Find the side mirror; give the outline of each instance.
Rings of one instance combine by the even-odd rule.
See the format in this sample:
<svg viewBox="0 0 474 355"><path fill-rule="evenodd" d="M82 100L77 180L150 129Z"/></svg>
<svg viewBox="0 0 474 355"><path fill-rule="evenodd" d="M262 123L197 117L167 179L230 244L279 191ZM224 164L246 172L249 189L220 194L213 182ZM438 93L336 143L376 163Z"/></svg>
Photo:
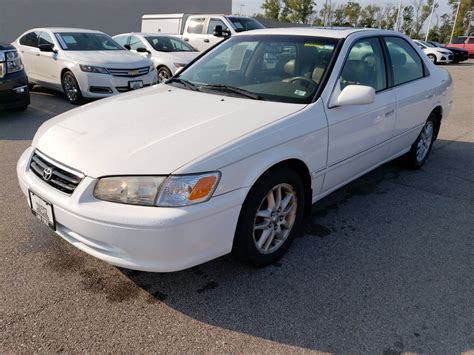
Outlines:
<svg viewBox="0 0 474 355"><path fill-rule="evenodd" d="M229 30L223 30L222 25L216 25L214 29L213 35L216 37L227 37L231 34Z"/></svg>
<svg viewBox="0 0 474 355"><path fill-rule="evenodd" d="M143 47L140 47L135 50L139 53L149 53L151 52L147 49Z"/></svg>
<svg viewBox="0 0 474 355"><path fill-rule="evenodd" d="M41 52L50 52L57 53L57 50L54 49L54 45L50 44L40 44L38 47Z"/></svg>
<svg viewBox="0 0 474 355"><path fill-rule="evenodd" d="M331 106L359 105L370 104L374 102L375 96L375 91L373 87L360 85L348 85L339 93L333 93L337 95L331 102Z"/></svg>
<svg viewBox="0 0 474 355"><path fill-rule="evenodd" d="M123 46L126 50L131 50L131 49L130 45L126 44Z"/></svg>

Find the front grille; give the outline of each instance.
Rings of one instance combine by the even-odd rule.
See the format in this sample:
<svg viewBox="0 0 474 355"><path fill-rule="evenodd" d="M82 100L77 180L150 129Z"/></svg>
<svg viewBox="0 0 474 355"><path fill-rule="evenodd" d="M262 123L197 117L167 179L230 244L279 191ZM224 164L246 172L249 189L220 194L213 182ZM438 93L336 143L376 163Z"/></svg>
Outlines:
<svg viewBox="0 0 474 355"><path fill-rule="evenodd" d="M141 67L143 68L127 69L123 69L107 68L111 75L119 77L136 77L146 75L149 73L150 67Z"/></svg>
<svg viewBox="0 0 474 355"><path fill-rule="evenodd" d="M450 60L454 59L453 58L453 55L449 55L448 58Z"/></svg>
<svg viewBox="0 0 474 355"><path fill-rule="evenodd" d="M35 150L30 162L30 170L43 181L54 188L67 194L72 194L81 181L84 177L83 174L65 166L47 157L43 154Z"/></svg>

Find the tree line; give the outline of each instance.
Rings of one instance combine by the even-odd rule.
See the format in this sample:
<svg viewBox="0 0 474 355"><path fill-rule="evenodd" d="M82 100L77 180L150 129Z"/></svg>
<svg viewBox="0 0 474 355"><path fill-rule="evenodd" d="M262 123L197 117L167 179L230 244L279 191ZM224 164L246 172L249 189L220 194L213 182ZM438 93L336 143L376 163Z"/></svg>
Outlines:
<svg viewBox="0 0 474 355"><path fill-rule="evenodd" d="M382 6L375 4L370 4L363 6L357 2L353 1L337 4L330 0L326 0L318 12L315 0L265 0L262 6L265 17L279 21L322 26L342 26L376 28L398 30L415 39L424 38L425 34L421 32L430 16L434 3L434 8L429 35L429 39L443 43L448 43L454 24L454 37L462 35L469 29L471 10L474 6L474 0L460 0L459 10L456 23L454 23L455 16L458 9L458 0L447 0L452 11L440 15L436 12L439 6L437 0L408 0L401 8L401 16L399 16L399 7L395 5L388 5Z"/></svg>

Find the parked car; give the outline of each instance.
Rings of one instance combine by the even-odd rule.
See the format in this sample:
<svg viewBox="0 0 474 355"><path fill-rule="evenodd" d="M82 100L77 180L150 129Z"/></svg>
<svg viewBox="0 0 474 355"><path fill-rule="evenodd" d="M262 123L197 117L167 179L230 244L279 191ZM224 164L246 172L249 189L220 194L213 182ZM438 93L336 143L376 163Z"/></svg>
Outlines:
<svg viewBox="0 0 474 355"><path fill-rule="evenodd" d="M142 18L142 24L141 31L150 33L169 34L178 36L200 51L203 51L220 42L225 37L219 34L215 35L216 26L220 26L221 30L230 35L245 31L265 28L264 26L256 20L252 18L243 16L232 16L203 14L195 15L181 13L177 14L144 15Z"/></svg>
<svg viewBox="0 0 474 355"><path fill-rule="evenodd" d="M128 33L118 35L113 37L120 45L129 50L134 51L153 61L154 65L157 70L158 77L158 81L162 82L168 79L175 74L176 70L185 66L199 55L199 52L190 45L176 37L168 35L161 35L146 33Z"/></svg>
<svg viewBox="0 0 474 355"><path fill-rule="evenodd" d="M425 163L442 123L452 107L452 80L448 72L434 66L409 38L397 32L373 29L284 28L256 31L235 35L197 59L165 84L111 98L58 116L44 123L37 132L31 146L22 155L17 166L19 182L34 215L79 249L112 264L131 269L166 272L188 268L231 252L250 264L262 266L273 262L283 255L294 239L304 216L309 214L311 205L338 188L386 162L399 157L411 168L419 168Z"/></svg>
<svg viewBox="0 0 474 355"><path fill-rule="evenodd" d="M451 43L447 44L447 48L451 49L452 48L458 48L466 50L469 52L469 56L474 56L474 36L459 36L461 37L457 37L453 38Z"/></svg>
<svg viewBox="0 0 474 355"><path fill-rule="evenodd" d="M453 63L458 63L462 61L465 61L469 59L469 52L466 50L458 48L448 48L442 44L438 42L434 41L428 41L428 43L436 47L449 49L449 51L453 53Z"/></svg>
<svg viewBox="0 0 474 355"><path fill-rule="evenodd" d="M153 62L134 53L127 51L105 33L90 30L70 28L36 28L28 31L21 35L13 44L20 52L27 73L31 83L36 84L56 90L63 91L69 101L74 104L81 104L85 98L101 98L128 91L152 85L157 82L157 75Z"/></svg>
<svg viewBox="0 0 474 355"><path fill-rule="evenodd" d="M451 63L454 59L454 55L449 49L439 48L427 42L419 40L413 40L416 44L427 56L430 60L432 62L435 64L445 63L446 64Z"/></svg>
<svg viewBox="0 0 474 355"><path fill-rule="evenodd" d="M0 42L0 109L8 109L25 110L30 102L28 79L24 70L22 62L15 47L11 46L11 45Z"/></svg>

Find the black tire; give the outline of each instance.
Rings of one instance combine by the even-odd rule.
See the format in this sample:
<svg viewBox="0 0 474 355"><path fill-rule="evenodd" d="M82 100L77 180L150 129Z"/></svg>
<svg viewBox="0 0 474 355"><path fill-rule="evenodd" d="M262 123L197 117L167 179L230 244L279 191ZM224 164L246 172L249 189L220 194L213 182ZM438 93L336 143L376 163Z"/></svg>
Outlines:
<svg viewBox="0 0 474 355"><path fill-rule="evenodd" d="M70 103L76 105L80 105L84 103L84 99L78 83L74 75L71 71L67 71L63 73L61 82L62 82L63 91L66 97Z"/></svg>
<svg viewBox="0 0 474 355"><path fill-rule="evenodd" d="M422 167L425 163L431 151L434 142L436 138L439 127L439 121L435 114L431 114L422 129L419 135L415 141L412 145L410 151L401 157L401 161L404 166L410 169L418 169ZM427 146L426 135L426 129L429 125L431 128L431 137L429 140L429 146ZM424 154L420 155L420 146L424 146L423 150Z"/></svg>
<svg viewBox="0 0 474 355"><path fill-rule="evenodd" d="M23 105L25 106L20 106L13 109L12 110L12 111L17 112L21 112L25 111L28 107L28 105Z"/></svg>
<svg viewBox="0 0 474 355"><path fill-rule="evenodd" d="M432 54L429 54L427 55L430 60L433 64L437 64L437 60L436 56Z"/></svg>
<svg viewBox="0 0 474 355"><path fill-rule="evenodd" d="M288 168L283 168L269 173L260 178L250 191L246 198L241 210L236 230L232 252L234 256L244 263L259 267L265 266L273 263L277 260L286 252L300 229L303 220L305 201L304 185L300 177L295 171ZM258 217L257 212L263 208L269 209L267 197L273 189L278 186L288 190L282 191L280 200L283 201L283 193L285 193L285 197L290 195L296 197L293 201L292 217L293 223L291 228L280 228L282 226L274 227L279 223L283 223L281 218L277 214L273 217ZM265 253L258 249L257 245L265 232L267 227L269 232L274 233L274 238L269 244L269 250ZM253 229L261 221L268 222L271 227L265 226L260 235L256 235L261 232ZM285 233L288 231L287 235L284 240L277 237L277 233ZM279 232L275 230L280 227ZM272 238L268 236L268 241ZM270 250L276 248L273 252Z"/></svg>
<svg viewBox="0 0 474 355"><path fill-rule="evenodd" d="M160 83L164 82L173 76L170 70L165 66L162 66L157 68L158 83Z"/></svg>

